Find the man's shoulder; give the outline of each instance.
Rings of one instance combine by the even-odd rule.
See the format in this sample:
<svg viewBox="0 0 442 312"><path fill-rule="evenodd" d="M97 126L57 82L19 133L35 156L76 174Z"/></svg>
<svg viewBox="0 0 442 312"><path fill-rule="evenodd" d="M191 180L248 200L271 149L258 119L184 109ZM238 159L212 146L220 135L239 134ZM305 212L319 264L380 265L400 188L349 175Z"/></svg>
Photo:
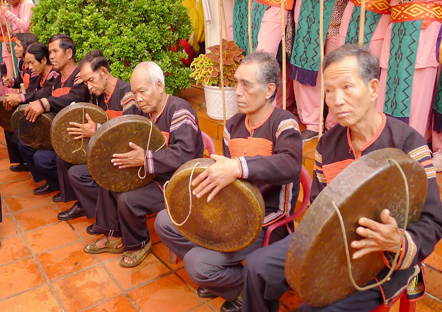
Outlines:
<svg viewBox="0 0 442 312"><path fill-rule="evenodd" d="M347 138L347 127L342 127L341 125L337 124L329 130L328 130L322 135L320 140L322 144L323 143L327 143L341 139L343 137Z"/></svg>
<svg viewBox="0 0 442 312"><path fill-rule="evenodd" d="M130 83L127 82L123 80L119 79L117 81L117 87L118 89L123 91L125 93L129 92L130 90L131 92L131 88Z"/></svg>
<svg viewBox="0 0 442 312"><path fill-rule="evenodd" d="M191 104L186 100L177 96L169 95L168 104L169 107L175 112L183 109L187 110L191 113L196 116L197 115Z"/></svg>
<svg viewBox="0 0 442 312"><path fill-rule="evenodd" d="M234 125L244 124L244 121L246 117L246 115L241 113L237 113L229 119L226 123L226 127L229 128Z"/></svg>
<svg viewBox="0 0 442 312"><path fill-rule="evenodd" d="M291 112L287 110L282 109L275 107L273 110L271 117L285 119L290 118L295 119L297 120L296 116Z"/></svg>

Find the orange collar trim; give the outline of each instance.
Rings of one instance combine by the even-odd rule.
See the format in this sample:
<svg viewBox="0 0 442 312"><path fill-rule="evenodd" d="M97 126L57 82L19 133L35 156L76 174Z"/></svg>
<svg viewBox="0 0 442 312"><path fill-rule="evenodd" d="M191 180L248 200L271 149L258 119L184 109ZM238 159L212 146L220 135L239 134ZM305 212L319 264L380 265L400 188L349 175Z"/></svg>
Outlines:
<svg viewBox="0 0 442 312"><path fill-rule="evenodd" d="M112 96L116 88L116 86L118 82L118 79L117 82L114 86L112 91L109 97L106 97L106 94L104 94L104 101L108 109L109 109L108 102L109 104L110 99Z"/></svg>
<svg viewBox="0 0 442 312"><path fill-rule="evenodd" d="M377 113L381 114L382 120L381 124L374 136L368 141L360 151L360 154L364 151L376 141L379 137L385 127L386 123L386 116L383 112L379 112ZM351 136L350 127L347 127L347 135L348 143L353 154L355 158L355 159L359 159L360 155L358 158L351 142Z"/></svg>
<svg viewBox="0 0 442 312"><path fill-rule="evenodd" d="M169 94L167 94L165 99L164 104L159 114L154 118L152 118L152 114L149 113L149 115L151 119L155 124L157 120L160 117L164 110L167 104L169 98Z"/></svg>
<svg viewBox="0 0 442 312"><path fill-rule="evenodd" d="M245 121L245 125L247 129L251 134L252 135L254 131L255 130L262 126L270 117L272 114L274 110L274 109L273 105L272 108L270 112L263 122L257 126L256 127L252 127L249 125L249 121L248 116L246 116Z"/></svg>
<svg viewBox="0 0 442 312"><path fill-rule="evenodd" d="M64 87L64 84L66 81L72 74L75 70L76 68L77 70L77 66L75 66L70 73L66 78L66 79L63 80L63 77L61 77L62 87Z"/></svg>
<svg viewBox="0 0 442 312"><path fill-rule="evenodd" d="M52 70L52 66L51 66L47 74L40 82L40 86L43 87L45 82L47 78L51 72Z"/></svg>

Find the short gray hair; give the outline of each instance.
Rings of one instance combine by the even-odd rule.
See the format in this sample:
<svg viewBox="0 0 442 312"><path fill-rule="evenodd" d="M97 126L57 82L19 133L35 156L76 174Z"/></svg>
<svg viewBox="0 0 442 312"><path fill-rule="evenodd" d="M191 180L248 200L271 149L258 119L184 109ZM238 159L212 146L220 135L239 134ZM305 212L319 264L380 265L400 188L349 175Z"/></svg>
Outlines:
<svg viewBox="0 0 442 312"><path fill-rule="evenodd" d="M279 64L275 57L270 53L262 51L256 51L246 56L241 62L241 64L249 64L256 63L260 65L257 74L257 79L263 89L269 84L271 83L275 84L276 88L273 94L270 99L271 102L276 98L277 90L279 86L280 82L280 69Z"/></svg>
<svg viewBox="0 0 442 312"><path fill-rule="evenodd" d="M378 59L371 53L367 47L361 47L353 45L344 45L333 51L329 54L324 57L323 66L323 71L333 63L341 61L347 57L355 57L357 61L358 65L358 76L363 80L366 85L373 79L379 79L380 72L380 68Z"/></svg>
<svg viewBox="0 0 442 312"><path fill-rule="evenodd" d="M163 87L165 87L165 81L163 72L160 66L154 62L150 61L146 61L139 64L135 67L134 71L142 68L146 70L148 78L154 88L155 91L156 89L156 84L159 80Z"/></svg>

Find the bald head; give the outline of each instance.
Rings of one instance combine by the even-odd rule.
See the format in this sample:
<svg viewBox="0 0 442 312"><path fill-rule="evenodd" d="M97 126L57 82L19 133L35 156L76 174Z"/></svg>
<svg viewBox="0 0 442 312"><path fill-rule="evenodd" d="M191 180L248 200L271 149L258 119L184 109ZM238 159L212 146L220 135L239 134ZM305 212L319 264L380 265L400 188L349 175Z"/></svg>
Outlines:
<svg viewBox="0 0 442 312"><path fill-rule="evenodd" d="M165 91L163 70L154 62L143 62L136 66L133 72L130 83L131 85L131 89L135 97L136 102L143 112L152 114L162 107L166 95Z"/></svg>
<svg viewBox="0 0 442 312"><path fill-rule="evenodd" d="M155 90L159 81L164 89L165 84L164 79L164 75L162 69L154 62L148 61L140 63L136 66L133 72L132 77L133 75L137 75L141 76L138 78L143 78L143 77L151 83L154 86Z"/></svg>

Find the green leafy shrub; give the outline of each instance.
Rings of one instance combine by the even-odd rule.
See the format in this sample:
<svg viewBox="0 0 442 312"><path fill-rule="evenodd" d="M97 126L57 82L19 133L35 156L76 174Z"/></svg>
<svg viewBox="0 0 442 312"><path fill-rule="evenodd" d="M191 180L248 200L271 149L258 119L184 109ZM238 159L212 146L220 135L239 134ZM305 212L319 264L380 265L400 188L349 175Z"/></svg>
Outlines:
<svg viewBox="0 0 442 312"><path fill-rule="evenodd" d="M77 49L77 62L89 52L95 49L101 49L106 57L110 60L112 73L116 77L129 81L132 71L139 62L151 60L157 62L163 70L165 77L166 90L172 94L177 94L181 90L190 86L190 69L185 67L180 58L187 58L187 54L180 48L176 49L180 39L187 39L192 30L191 22L187 10L179 0L40 0L33 13L31 30L42 42L46 42L54 34L62 33L70 35L76 43ZM171 48L175 48L178 52L173 52Z"/></svg>

